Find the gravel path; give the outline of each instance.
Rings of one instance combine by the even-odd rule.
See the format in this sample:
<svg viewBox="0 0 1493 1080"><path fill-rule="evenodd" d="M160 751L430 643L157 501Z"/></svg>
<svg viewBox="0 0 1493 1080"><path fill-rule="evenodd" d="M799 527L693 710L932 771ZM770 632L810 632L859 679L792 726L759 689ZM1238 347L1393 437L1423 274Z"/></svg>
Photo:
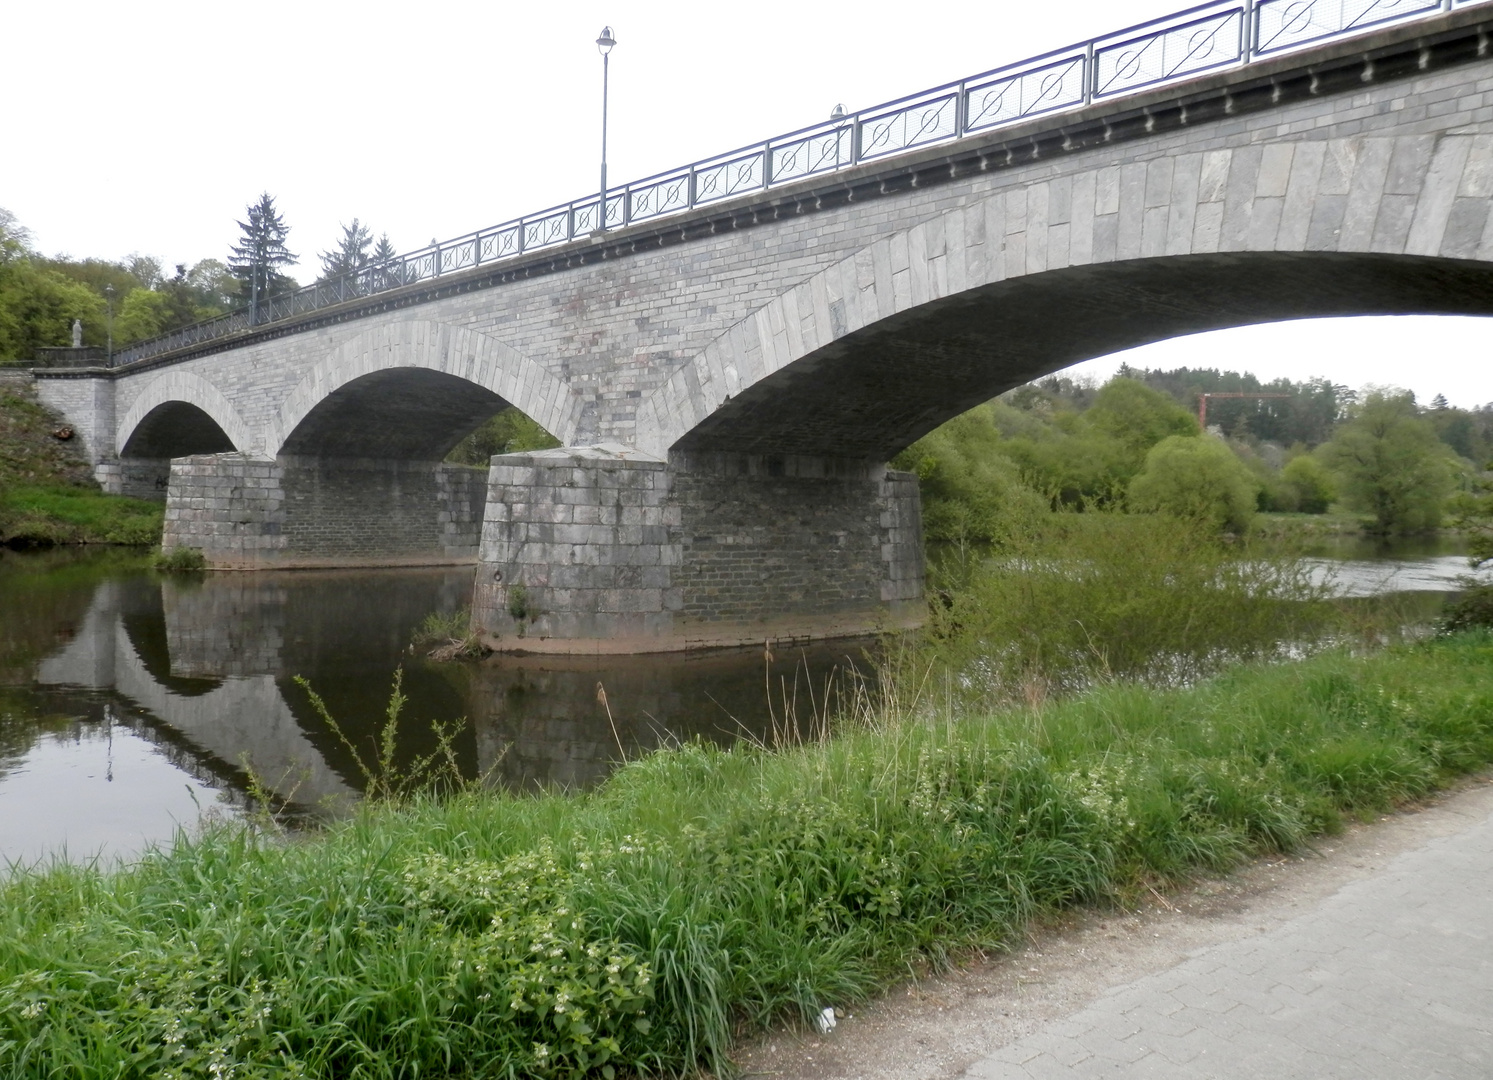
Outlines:
<svg viewBox="0 0 1493 1080"><path fill-rule="evenodd" d="M775 1034L750 1047L740 1060L747 1076L803 1080L837 1078L1116 1078L1353 1077L1487 1077L1493 1074L1493 780L1485 777L1433 802L1321 842L1314 854L1260 861L1225 880L1208 881L1131 913L1079 912L1060 925L1037 932L1024 949L941 977L918 980L846 1016L829 1036Z"/></svg>

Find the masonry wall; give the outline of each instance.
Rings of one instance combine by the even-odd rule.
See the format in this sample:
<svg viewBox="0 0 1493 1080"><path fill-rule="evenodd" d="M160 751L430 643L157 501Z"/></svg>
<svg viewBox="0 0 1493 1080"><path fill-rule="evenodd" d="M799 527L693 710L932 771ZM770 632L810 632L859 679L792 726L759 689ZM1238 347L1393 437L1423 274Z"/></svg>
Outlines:
<svg viewBox="0 0 1493 1080"><path fill-rule="evenodd" d="M447 559L475 559L487 484L484 471L436 463L356 459L283 457L286 553L300 559L319 555L336 559L378 561L407 556L431 555Z"/></svg>
<svg viewBox="0 0 1493 1080"><path fill-rule="evenodd" d="M920 516L915 477L867 463L807 458L702 454L665 462L619 447L592 447L494 457L474 600L473 621L498 648L537 652L646 651L852 635L919 619L922 593Z"/></svg>
<svg viewBox="0 0 1493 1080"><path fill-rule="evenodd" d="M139 458L111 458L95 463L94 474L106 492L144 500L166 502L171 470L171 459Z"/></svg>
<svg viewBox="0 0 1493 1080"><path fill-rule="evenodd" d="M165 552L186 546L201 549L211 565L223 567L374 565L415 565L475 560L487 487L485 471L437 463L345 459L267 458L223 453L172 460L163 543Z"/></svg>

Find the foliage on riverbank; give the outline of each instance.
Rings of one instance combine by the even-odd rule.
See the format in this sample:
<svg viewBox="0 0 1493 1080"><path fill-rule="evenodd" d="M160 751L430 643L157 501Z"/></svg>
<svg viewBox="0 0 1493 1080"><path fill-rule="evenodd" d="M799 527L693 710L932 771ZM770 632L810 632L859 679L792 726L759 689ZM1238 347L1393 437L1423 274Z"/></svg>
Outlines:
<svg viewBox="0 0 1493 1080"><path fill-rule="evenodd" d="M0 542L23 546L47 546L63 544L151 545L160 542L164 508L160 504L117 496L83 488L48 485L7 487L0 491Z"/></svg>
<svg viewBox="0 0 1493 1080"><path fill-rule="evenodd" d="M1279 656L1284 650L1309 646L1338 630L1338 618L1326 588L1312 580L1309 570L1284 544L1223 539L1205 519L1106 512L1047 514L991 551L945 550L929 576L935 596L923 636L911 649L925 668L956 672L964 701L979 707L1015 696L1071 690L1121 677L1161 685L1199 678L1240 660Z"/></svg>
<svg viewBox="0 0 1493 1080"><path fill-rule="evenodd" d="M0 544L31 546L86 543L107 544L155 544L159 541L164 509L157 504L104 494L93 480L91 468L79 451L78 442L60 417L37 401L29 384L22 382L0 389Z"/></svg>
<svg viewBox="0 0 1493 1080"><path fill-rule="evenodd" d="M594 793L530 798L470 790L447 800L374 805L311 841L279 842L220 825L121 872L62 867L18 874L0 889L0 1066L6 1076L570 1076L723 1067L733 1036L784 1016L804 1019L871 994L920 959L942 964L957 948L1005 946L1033 916L1068 904L1124 898L1156 882L1227 867L1256 852L1293 848L1349 813L1377 810L1493 760L1493 636L1468 635L1356 657L1336 652L1291 665L1243 668L1183 691L1115 684L1044 706L961 716L935 706L943 695L926 687L886 687L841 737L788 749L679 747L629 764Z"/></svg>

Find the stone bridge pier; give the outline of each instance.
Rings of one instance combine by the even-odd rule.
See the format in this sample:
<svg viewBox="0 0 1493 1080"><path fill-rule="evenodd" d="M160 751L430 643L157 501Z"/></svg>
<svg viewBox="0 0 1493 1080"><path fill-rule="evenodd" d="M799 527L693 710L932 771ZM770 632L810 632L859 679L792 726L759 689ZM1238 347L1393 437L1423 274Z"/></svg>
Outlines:
<svg viewBox="0 0 1493 1080"><path fill-rule="evenodd" d="M179 548L198 548L213 568L236 569L395 565L408 566L471 562L476 556L487 490L483 470L431 461L369 458L323 458L293 455L273 457L228 453L179 457L171 460L162 548L167 554Z"/></svg>
<svg viewBox="0 0 1493 1080"><path fill-rule="evenodd" d="M921 617L923 562L917 477L890 470L884 464L834 458L714 452L675 453L665 460L618 444L503 455L492 459L473 606L473 625L494 648L538 652L645 652L843 636L915 624Z"/></svg>

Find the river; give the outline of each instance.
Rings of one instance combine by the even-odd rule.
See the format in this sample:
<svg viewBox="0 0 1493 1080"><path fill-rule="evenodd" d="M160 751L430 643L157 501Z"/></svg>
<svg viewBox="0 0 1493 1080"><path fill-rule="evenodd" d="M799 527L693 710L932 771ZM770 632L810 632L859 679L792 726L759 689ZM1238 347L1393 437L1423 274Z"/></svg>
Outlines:
<svg viewBox="0 0 1493 1080"><path fill-rule="evenodd" d="M849 669L866 670L867 640L776 650L769 665L762 648L642 657L493 657L483 662L433 663L410 641L427 614L457 612L469 601L471 568L159 575L140 554L118 551L0 551L0 859L27 862L64 853L70 859L127 857L197 822L202 814L237 815L249 804L250 773L290 819L333 816L354 800L365 785L358 761L317 713L297 676L314 689L367 764L373 762L395 670L402 669L406 705L399 725L401 767L437 748L432 723L461 726L453 744L460 771L520 790L594 785L619 763L667 743L697 738L723 744L745 737L769 742L789 711L806 728Z"/></svg>
<svg viewBox="0 0 1493 1080"><path fill-rule="evenodd" d="M218 573L185 577L154 574L142 554L122 550L0 552L0 859L30 863L47 857L125 859L210 815L239 815L248 804L251 774L286 818L313 819L337 814L357 798L365 783L356 757L317 713L298 675L314 689L366 762L372 760L395 669L402 669L406 704L400 724L400 764L435 750L432 723L461 726L453 744L460 771L520 790L594 785L622 760L671 742L698 738L724 744L743 737L768 741L789 712L806 725L825 711L825 696L852 671L868 672L869 641L780 649L769 664L761 649L643 657L493 657L481 662L435 663L410 645L415 629L428 614L457 612L468 602L471 569ZM1396 592L1421 598L1430 613L1466 568L1454 541L1404 542L1388 547L1344 539L1310 551L1315 571L1348 597Z"/></svg>

